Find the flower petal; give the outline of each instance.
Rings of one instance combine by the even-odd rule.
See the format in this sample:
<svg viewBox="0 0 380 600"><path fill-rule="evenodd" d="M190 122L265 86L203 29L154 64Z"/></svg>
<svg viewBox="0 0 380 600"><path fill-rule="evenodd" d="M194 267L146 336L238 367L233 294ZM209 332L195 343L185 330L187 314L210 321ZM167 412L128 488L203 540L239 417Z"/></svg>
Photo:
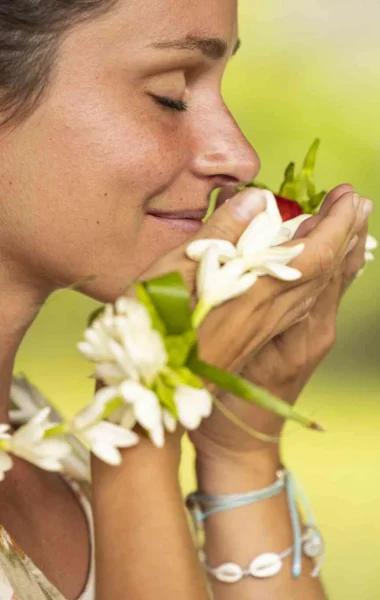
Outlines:
<svg viewBox="0 0 380 600"><path fill-rule="evenodd" d="M32 463L44 470L55 472L59 472L63 470L63 466L60 461L52 457L23 456L27 461Z"/></svg>
<svg viewBox="0 0 380 600"><path fill-rule="evenodd" d="M72 453L72 449L68 442L58 438L53 438L49 439L43 440L33 448L35 454L42 457L43 456L51 458L60 459L64 458Z"/></svg>
<svg viewBox="0 0 380 600"><path fill-rule="evenodd" d="M171 432L169 433L174 433L176 430L177 426L177 422L173 415L166 409L164 409L163 414L163 419L164 425L167 431Z"/></svg>
<svg viewBox="0 0 380 600"><path fill-rule="evenodd" d="M229 289L227 287L224 291L223 296L221 295L217 303L213 304L216 306L221 304L229 300L233 299L242 295L246 293L257 281L257 276L255 272L251 272L243 275L235 282L233 286L231 285Z"/></svg>
<svg viewBox="0 0 380 600"><path fill-rule="evenodd" d="M137 434L131 431L118 426L112 423L104 421L102 421L82 433L91 447L95 444L99 442L112 446L123 448L134 446L139 442L139 438Z"/></svg>
<svg viewBox="0 0 380 600"><path fill-rule="evenodd" d="M279 231L277 235L273 238L272 243L272 247L275 247L285 243L292 240L292 233L290 229L287 229L284 225Z"/></svg>
<svg viewBox="0 0 380 600"><path fill-rule="evenodd" d="M138 380L138 371L128 354L128 351L124 348L117 342L113 339L109 339L109 345L112 355L114 359L117 363L124 371L127 377Z"/></svg>
<svg viewBox="0 0 380 600"><path fill-rule="evenodd" d="M236 283L236 282L243 274L245 270L245 261L241 258L237 258L218 268L220 269L206 282L204 289L204 297L206 297L210 304L215 305L219 302L219 300L225 296Z"/></svg>
<svg viewBox="0 0 380 600"><path fill-rule="evenodd" d="M366 251L372 251L378 248L378 243L376 239L373 236L369 235L368 234L366 241L366 245L365 247Z"/></svg>
<svg viewBox="0 0 380 600"><path fill-rule="evenodd" d="M261 268L267 271L267 274L277 279L285 281L294 281L299 279L302 277L302 273L298 270L278 263L268 263Z"/></svg>
<svg viewBox="0 0 380 600"><path fill-rule="evenodd" d="M276 224L280 227L283 221L281 215L276 199L273 193L268 190L260 190L264 196L266 200L266 212L272 222Z"/></svg>
<svg viewBox="0 0 380 600"><path fill-rule="evenodd" d="M245 260L247 270L248 269L259 268L263 267L264 269L267 263L272 263L287 264L292 260L302 254L306 246L302 243L291 247L287 247L281 246L273 247L253 255Z"/></svg>
<svg viewBox="0 0 380 600"><path fill-rule="evenodd" d="M165 442L164 429L163 425L161 423L149 431L149 435L151 440L156 447L160 448L164 447Z"/></svg>
<svg viewBox="0 0 380 600"><path fill-rule="evenodd" d="M114 387L104 387L97 391L92 402L75 416L72 421L73 425L76 430L82 430L95 423L102 418L103 413L108 403L121 395L119 389Z"/></svg>
<svg viewBox="0 0 380 600"><path fill-rule="evenodd" d="M100 460L112 466L119 466L122 462L122 457L120 452L115 448L103 442L96 442L91 448L92 453L97 456Z"/></svg>
<svg viewBox="0 0 380 600"><path fill-rule="evenodd" d="M312 217L314 215L308 214L303 214L296 217L294 218L286 221L282 227L281 230L288 230L290 237L289 239L293 239L294 236L301 224Z"/></svg>
<svg viewBox="0 0 380 600"><path fill-rule="evenodd" d="M281 227L277 222L271 220L266 212L262 212L256 216L240 238L237 245L238 252L244 257L253 255L270 247L278 235Z"/></svg>
<svg viewBox="0 0 380 600"><path fill-rule="evenodd" d="M206 239L202 240L196 240L188 245L186 249L186 253L187 257L195 261L200 262L200 261L211 246L217 247L220 262L225 262L234 258L237 256L237 251L235 247L232 243L225 240L217 239Z"/></svg>
<svg viewBox="0 0 380 600"><path fill-rule="evenodd" d="M135 325L139 328L151 329L152 325L151 319L148 311L145 306L135 299L126 297L120 297L116 302L115 306L116 310L119 315L125 315L132 320Z"/></svg>
<svg viewBox="0 0 380 600"><path fill-rule="evenodd" d="M109 386L117 385L124 380L126 375L123 369L118 365L110 363L103 363L96 365L94 373L94 378L101 380Z"/></svg>
<svg viewBox="0 0 380 600"><path fill-rule="evenodd" d="M372 252L368 251L366 251L365 254L365 261L370 262L375 260L375 257Z"/></svg>
<svg viewBox="0 0 380 600"><path fill-rule="evenodd" d="M174 400L178 409L179 420L186 429L191 430L198 428L201 422L202 418L210 416L212 409L212 397L207 390L202 390L185 385L181 385L176 388L174 395Z"/></svg>
<svg viewBox="0 0 380 600"><path fill-rule="evenodd" d="M202 298L205 296L209 283L213 277L217 274L220 268L218 248L214 245L211 245L208 249L202 258L200 265L197 272L197 292L198 298Z"/></svg>

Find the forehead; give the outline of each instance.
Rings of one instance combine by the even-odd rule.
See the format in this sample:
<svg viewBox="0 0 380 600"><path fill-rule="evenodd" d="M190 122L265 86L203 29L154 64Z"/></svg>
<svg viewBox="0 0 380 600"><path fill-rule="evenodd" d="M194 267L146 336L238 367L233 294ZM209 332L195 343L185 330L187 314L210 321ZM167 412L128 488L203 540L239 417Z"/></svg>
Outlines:
<svg viewBox="0 0 380 600"><path fill-rule="evenodd" d="M121 69L125 73L129 72L137 77L148 70L147 65L152 65L152 69L156 68L154 62L157 56L179 54L175 49L166 55L164 51L155 49L162 44L188 38L213 38L219 40L226 47L225 54L231 55L238 37L237 14L237 0L119 0L109 12L100 17L85 22L73 29L63 42L61 48L61 59L57 70L65 75L64 80L72 79L74 86L76 77L80 75L82 88L95 72L100 78L105 74L117 72ZM218 49L209 45L208 49L217 59ZM224 64L224 60L219 63Z"/></svg>
<svg viewBox="0 0 380 600"><path fill-rule="evenodd" d="M122 0L110 16L119 23L119 32L124 25L128 29L128 33L135 38L158 41L165 41L169 37L175 39L192 34L207 37L218 37L224 39L229 45L237 38L237 0Z"/></svg>

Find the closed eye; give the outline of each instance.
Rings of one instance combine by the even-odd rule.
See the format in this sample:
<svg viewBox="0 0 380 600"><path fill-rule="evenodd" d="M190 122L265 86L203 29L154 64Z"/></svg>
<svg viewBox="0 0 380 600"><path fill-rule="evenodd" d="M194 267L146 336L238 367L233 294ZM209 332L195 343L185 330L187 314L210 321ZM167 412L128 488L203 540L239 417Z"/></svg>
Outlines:
<svg viewBox="0 0 380 600"><path fill-rule="evenodd" d="M184 112L188 110L188 104L182 100L177 100L165 96L161 96L150 94L155 101L162 106L174 110L178 112Z"/></svg>

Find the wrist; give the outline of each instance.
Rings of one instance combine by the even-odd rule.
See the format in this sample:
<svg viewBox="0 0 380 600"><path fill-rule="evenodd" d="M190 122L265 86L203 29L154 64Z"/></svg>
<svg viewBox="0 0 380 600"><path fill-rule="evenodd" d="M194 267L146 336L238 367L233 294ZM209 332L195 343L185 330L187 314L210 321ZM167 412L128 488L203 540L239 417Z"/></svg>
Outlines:
<svg viewBox="0 0 380 600"><path fill-rule="evenodd" d="M195 464L198 489L209 494L225 494L242 493L265 487L271 484L275 480L277 471L282 468L282 464L278 446L267 448L248 454L224 454L216 459L211 457L197 454Z"/></svg>

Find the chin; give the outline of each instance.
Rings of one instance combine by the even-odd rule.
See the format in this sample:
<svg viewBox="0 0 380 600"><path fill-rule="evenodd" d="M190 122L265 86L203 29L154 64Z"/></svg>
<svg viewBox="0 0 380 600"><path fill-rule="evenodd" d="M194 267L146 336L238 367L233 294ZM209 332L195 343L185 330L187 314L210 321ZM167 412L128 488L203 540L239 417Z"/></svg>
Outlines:
<svg viewBox="0 0 380 600"><path fill-rule="evenodd" d="M96 266L97 276L80 276L75 280L84 282L75 289L90 298L103 303L112 303L129 289L133 282L141 278L149 268L149 277L154 277L154 269L150 270L156 261L180 246L186 244L202 226L202 222L188 219L178 220L171 220L152 217L146 219L133 246L126 243L116 248L99 251L96 256L103 256L103 260L100 264L98 258L93 261ZM94 267L86 269L87 273L94 272ZM162 274L162 262L159 268ZM173 260L169 264L173 265ZM119 259L115 260L116 255Z"/></svg>

